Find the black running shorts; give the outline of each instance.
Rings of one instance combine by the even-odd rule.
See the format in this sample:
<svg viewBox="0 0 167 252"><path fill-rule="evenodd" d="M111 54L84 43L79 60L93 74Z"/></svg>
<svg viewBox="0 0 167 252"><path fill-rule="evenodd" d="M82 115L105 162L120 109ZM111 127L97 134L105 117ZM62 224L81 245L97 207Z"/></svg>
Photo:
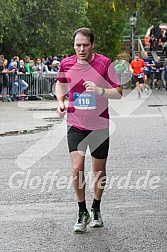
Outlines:
<svg viewBox="0 0 167 252"><path fill-rule="evenodd" d="M99 159L106 159L108 155L109 145L109 128L97 130L82 130L72 126L68 126L67 130L67 136L69 152L78 151L82 151L85 153L88 146L89 146L91 154L94 158Z"/></svg>
<svg viewBox="0 0 167 252"><path fill-rule="evenodd" d="M158 81L162 79L161 77L161 73L160 72L156 72L158 73L155 73L154 78L155 79Z"/></svg>
<svg viewBox="0 0 167 252"><path fill-rule="evenodd" d="M137 82L141 83L139 84L144 83L144 79L142 78L137 78L139 77L134 75L133 78L134 85L136 85Z"/></svg>

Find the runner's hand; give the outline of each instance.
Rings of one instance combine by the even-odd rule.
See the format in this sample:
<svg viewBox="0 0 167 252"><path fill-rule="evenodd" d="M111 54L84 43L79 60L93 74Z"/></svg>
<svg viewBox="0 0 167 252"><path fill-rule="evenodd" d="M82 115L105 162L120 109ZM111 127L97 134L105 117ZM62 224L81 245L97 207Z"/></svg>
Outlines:
<svg viewBox="0 0 167 252"><path fill-rule="evenodd" d="M90 81L87 81L82 84L84 85L87 92L92 92L97 94L100 95L102 91L102 88L98 87L97 87L95 83Z"/></svg>
<svg viewBox="0 0 167 252"><path fill-rule="evenodd" d="M66 112L65 111L65 107L64 103L62 103L58 105L57 112L60 118L64 118L64 116Z"/></svg>

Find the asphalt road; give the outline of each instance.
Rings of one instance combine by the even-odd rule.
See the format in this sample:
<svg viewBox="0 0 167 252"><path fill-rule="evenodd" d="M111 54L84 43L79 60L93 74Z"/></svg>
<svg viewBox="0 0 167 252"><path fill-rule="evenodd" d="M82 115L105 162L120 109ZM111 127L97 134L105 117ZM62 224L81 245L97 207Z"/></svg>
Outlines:
<svg viewBox="0 0 167 252"><path fill-rule="evenodd" d="M0 252L16 252L20 251L29 252L42 252L47 251L64 252L92 252L96 251L101 252L167 252L167 135L167 91L157 92L148 97L144 93L140 102L134 94L128 99L124 99L118 103L114 101L110 110L112 127L111 132L109 156L107 166L108 179L101 206L101 210L104 223L104 227L99 229L90 229L84 234L73 234L73 226L77 217L78 210L76 200L72 186L71 173L71 164L67 149L65 130L65 122L56 118L56 101L30 101L15 103L0 103L1 124L0 129L0 158L1 162L0 185ZM91 163L89 153L87 153L86 162L87 183L86 192L87 205L90 210L93 197ZM128 97L128 92L124 90L124 97Z"/></svg>

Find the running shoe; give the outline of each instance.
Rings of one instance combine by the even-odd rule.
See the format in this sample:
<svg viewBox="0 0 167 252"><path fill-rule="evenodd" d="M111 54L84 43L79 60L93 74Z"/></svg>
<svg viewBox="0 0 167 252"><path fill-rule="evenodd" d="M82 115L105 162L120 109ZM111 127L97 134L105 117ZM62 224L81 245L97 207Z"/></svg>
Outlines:
<svg viewBox="0 0 167 252"><path fill-rule="evenodd" d="M103 227L103 221L101 217L100 210L98 209L91 209L91 215L90 213L91 217L90 227L94 228L99 227Z"/></svg>
<svg viewBox="0 0 167 252"><path fill-rule="evenodd" d="M91 220L90 216L88 212L85 212L79 211L78 219L74 226L74 232L77 233L82 233L86 231L87 229L87 227L86 227L89 223Z"/></svg>

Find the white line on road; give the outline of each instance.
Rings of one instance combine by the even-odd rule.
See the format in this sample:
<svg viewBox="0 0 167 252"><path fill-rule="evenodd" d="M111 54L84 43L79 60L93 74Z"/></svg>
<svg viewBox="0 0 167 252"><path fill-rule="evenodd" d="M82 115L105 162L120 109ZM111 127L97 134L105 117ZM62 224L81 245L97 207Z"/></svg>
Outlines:
<svg viewBox="0 0 167 252"><path fill-rule="evenodd" d="M139 114L135 115L115 115L110 117L111 119L118 118L122 119L123 118L160 118L163 116L160 114Z"/></svg>

